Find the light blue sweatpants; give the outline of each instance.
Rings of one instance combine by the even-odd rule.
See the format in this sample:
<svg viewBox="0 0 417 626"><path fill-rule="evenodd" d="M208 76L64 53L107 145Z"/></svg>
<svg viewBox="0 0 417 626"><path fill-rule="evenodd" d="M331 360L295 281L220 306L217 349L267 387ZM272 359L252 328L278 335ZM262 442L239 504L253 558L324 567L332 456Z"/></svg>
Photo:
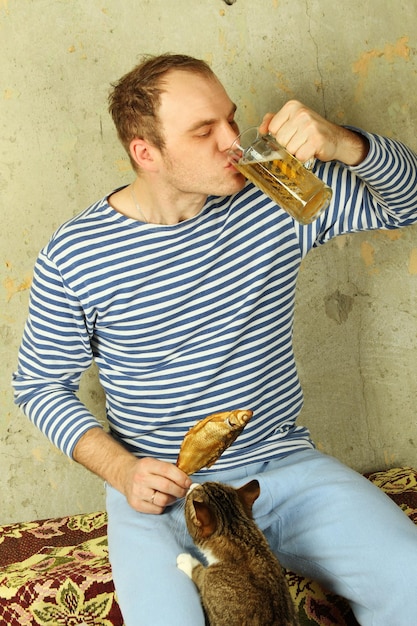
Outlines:
<svg viewBox="0 0 417 626"><path fill-rule="evenodd" d="M209 480L216 480L239 486L254 478L260 481L261 494L254 506L254 517L265 534L282 565L322 583L329 589L348 599L361 626L412 626L417 618L417 528L389 498L367 480L335 459L317 451L308 449L269 463L249 465L238 470L222 471L210 476ZM134 511L119 492L108 486L107 495L109 550L116 590L126 626L205 626L198 594L191 580L175 566L178 553L189 551L196 555L184 523L183 501L178 502L157 516L141 514Z"/></svg>

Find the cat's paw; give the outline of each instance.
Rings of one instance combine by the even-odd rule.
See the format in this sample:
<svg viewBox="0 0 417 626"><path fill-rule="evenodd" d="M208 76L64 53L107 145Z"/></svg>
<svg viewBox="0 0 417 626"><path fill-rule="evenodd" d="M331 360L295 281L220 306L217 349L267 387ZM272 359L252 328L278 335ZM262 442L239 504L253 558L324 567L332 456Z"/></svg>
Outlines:
<svg viewBox="0 0 417 626"><path fill-rule="evenodd" d="M177 558L177 567L182 571L190 578L192 578L192 572L195 566L199 564L199 561L187 553L180 553Z"/></svg>

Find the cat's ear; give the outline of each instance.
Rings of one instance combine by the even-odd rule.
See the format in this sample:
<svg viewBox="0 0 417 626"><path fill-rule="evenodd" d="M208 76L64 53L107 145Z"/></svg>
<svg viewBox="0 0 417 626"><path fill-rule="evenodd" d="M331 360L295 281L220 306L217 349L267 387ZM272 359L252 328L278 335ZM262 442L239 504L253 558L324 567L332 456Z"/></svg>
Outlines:
<svg viewBox="0 0 417 626"><path fill-rule="evenodd" d="M260 486L258 481L254 479L245 485L237 489L237 494L245 509L251 516L252 513L252 508L255 501L260 495Z"/></svg>
<svg viewBox="0 0 417 626"><path fill-rule="evenodd" d="M193 502L195 513L197 525L199 526L199 534L203 537L209 537L216 530L217 524L215 516L212 511L210 507L205 503L194 500Z"/></svg>

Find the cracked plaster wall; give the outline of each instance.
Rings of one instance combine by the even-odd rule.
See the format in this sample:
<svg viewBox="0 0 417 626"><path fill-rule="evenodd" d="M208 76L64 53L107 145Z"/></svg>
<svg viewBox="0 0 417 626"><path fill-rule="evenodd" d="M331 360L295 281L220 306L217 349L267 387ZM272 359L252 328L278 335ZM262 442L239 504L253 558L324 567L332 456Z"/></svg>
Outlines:
<svg viewBox="0 0 417 626"><path fill-rule="evenodd" d="M31 274L36 255L56 227L106 192L131 180L129 163L118 143L105 107L109 84L131 68L143 52L180 51L207 59L218 73L238 104L241 127L257 123L265 111L277 109L286 100L295 96L336 122L352 124L401 139L416 149L417 4L412 0L341 1L239 0L229 6L221 0L125 0L119 3L102 0L0 0L0 198L2 215L1 346L0 476L2 505L0 523L89 511L104 507L102 482L61 455L32 427L13 404L10 382L26 314ZM416 464L417 333L416 328L417 230L413 227L396 233L375 232L341 238L309 256L303 265L298 288L295 333L296 350L306 401L300 420L308 425L321 448L361 471L401 464ZM81 396L104 421L103 397L93 370L84 377Z"/></svg>

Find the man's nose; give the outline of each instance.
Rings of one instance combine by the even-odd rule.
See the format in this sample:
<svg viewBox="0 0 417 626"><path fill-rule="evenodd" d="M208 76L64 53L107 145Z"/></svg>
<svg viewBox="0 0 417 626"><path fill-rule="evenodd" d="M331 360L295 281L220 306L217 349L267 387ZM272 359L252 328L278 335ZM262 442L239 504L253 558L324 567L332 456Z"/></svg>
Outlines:
<svg viewBox="0 0 417 626"><path fill-rule="evenodd" d="M230 123L226 122L226 123L222 125L221 131L219 139L219 149L223 152L229 150L236 139L238 137L239 131L236 125L232 127Z"/></svg>

